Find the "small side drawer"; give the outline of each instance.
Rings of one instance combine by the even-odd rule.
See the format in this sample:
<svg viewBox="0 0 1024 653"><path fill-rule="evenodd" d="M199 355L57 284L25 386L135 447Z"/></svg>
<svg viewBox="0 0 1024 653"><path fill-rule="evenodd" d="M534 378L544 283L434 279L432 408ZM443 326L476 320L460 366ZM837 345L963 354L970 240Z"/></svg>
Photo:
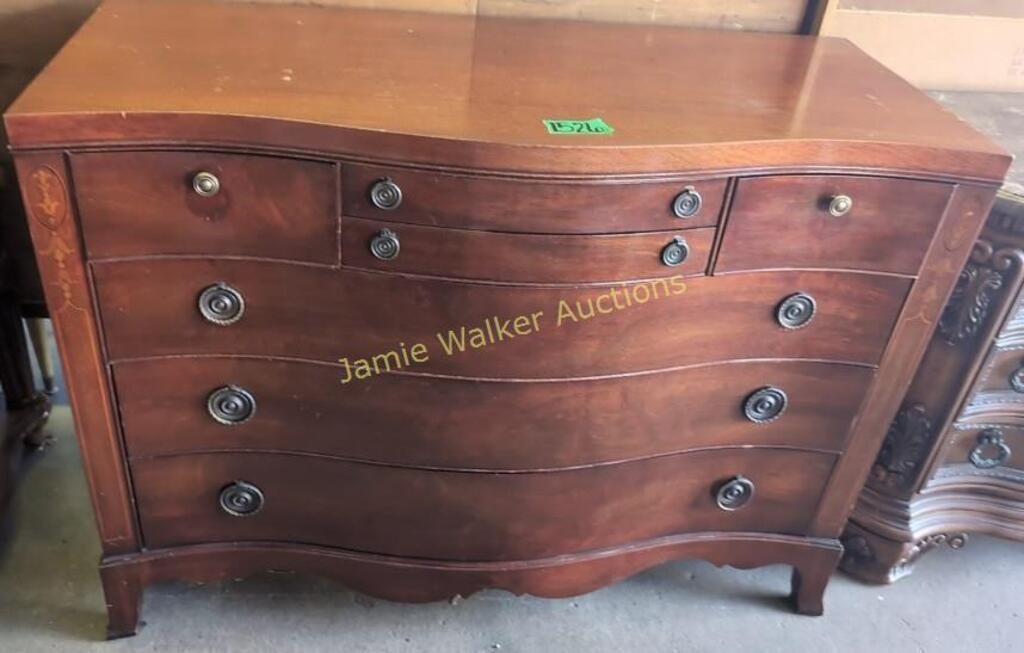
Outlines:
<svg viewBox="0 0 1024 653"><path fill-rule="evenodd" d="M1024 427L988 425L974 429L957 430L952 441L943 454L943 466L958 466L957 471L988 474L1007 469L1016 470L1024 470Z"/></svg>
<svg viewBox="0 0 1024 653"><path fill-rule="evenodd" d="M273 157L200 152L162 152L75 153L71 160L87 255L92 258L193 254L263 257L329 264L337 264L338 193L335 167L331 164Z"/></svg>
<svg viewBox="0 0 1024 653"><path fill-rule="evenodd" d="M993 348L989 353L974 384L958 418L960 422L980 424L994 423L1024 425L1024 349L1015 349L1009 350Z"/></svg>
<svg viewBox="0 0 1024 653"><path fill-rule="evenodd" d="M342 263L357 268L445 277L532 283L578 283L634 280L664 277L701 275L705 273L716 230L712 228L629 234L587 235L543 235L440 228L371 221L345 217L342 230Z"/></svg>
<svg viewBox="0 0 1024 653"><path fill-rule="evenodd" d="M743 179L738 182L715 272L763 269L804 268L852 269L916 275L942 215L952 189L946 184L906 180L849 176L777 176Z"/></svg>
<svg viewBox="0 0 1024 653"><path fill-rule="evenodd" d="M717 179L659 182L565 182L504 178L494 178L370 166L348 165L343 167L344 211L346 215L371 219L451 227L533 233L615 233L665 230L717 225L728 180Z"/></svg>
<svg viewBox="0 0 1024 653"><path fill-rule="evenodd" d="M525 560L615 546L682 532L761 532L805 534L834 465L834 455L776 449L721 449L564 471L508 474L451 472L358 463L304 455L245 453L214 453L136 461L131 464L143 534L148 547L231 541L292 541L399 556L470 561Z"/></svg>

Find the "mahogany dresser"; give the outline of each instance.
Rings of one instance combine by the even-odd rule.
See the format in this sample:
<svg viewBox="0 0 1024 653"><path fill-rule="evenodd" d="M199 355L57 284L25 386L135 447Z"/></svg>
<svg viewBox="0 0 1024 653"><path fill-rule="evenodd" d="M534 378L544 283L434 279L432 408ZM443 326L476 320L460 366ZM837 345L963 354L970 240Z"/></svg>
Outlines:
<svg viewBox="0 0 1024 653"><path fill-rule="evenodd" d="M909 574L920 555L941 546L961 548L972 531L1024 540L1024 292L1024 197L1001 192L952 294L914 380L891 427L843 538L846 548L842 564L846 571L871 582L889 583Z"/></svg>
<svg viewBox="0 0 1024 653"><path fill-rule="evenodd" d="M103 5L5 115L71 394L104 552L101 569L113 636L134 633L143 586L163 579L229 579L265 569L329 575L374 596L424 602L492 587L554 598L590 591L672 558L695 557L739 567L792 564L795 607L801 613L821 614L823 590L842 553L838 538L1010 160L1002 151L845 41L653 27L186 1L142 3L121 0Z"/></svg>

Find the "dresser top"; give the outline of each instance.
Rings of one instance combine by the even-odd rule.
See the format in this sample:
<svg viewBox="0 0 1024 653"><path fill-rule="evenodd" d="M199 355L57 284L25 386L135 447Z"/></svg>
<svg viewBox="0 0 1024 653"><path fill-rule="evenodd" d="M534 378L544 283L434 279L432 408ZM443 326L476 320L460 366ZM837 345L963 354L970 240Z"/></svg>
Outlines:
<svg viewBox="0 0 1024 653"><path fill-rule="evenodd" d="M564 175L665 173L764 168L853 168L999 181L1010 163L1006 153L845 40L677 28L186 0L150 2L107 0L7 112L5 118L12 148L188 143L308 151L373 160ZM604 134L551 134L543 121L598 119L615 130Z"/></svg>

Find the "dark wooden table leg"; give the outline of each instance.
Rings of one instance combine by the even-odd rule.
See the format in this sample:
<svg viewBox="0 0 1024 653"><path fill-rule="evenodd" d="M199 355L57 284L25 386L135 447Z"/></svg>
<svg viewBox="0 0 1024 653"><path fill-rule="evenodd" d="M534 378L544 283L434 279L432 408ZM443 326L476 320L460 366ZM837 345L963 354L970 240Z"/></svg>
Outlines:
<svg viewBox="0 0 1024 653"><path fill-rule="evenodd" d="M807 553L806 560L794 566L791 582L792 590L791 599L795 612L805 615L818 616L823 615L823 595L832 574L835 570L842 555L842 551L822 550Z"/></svg>
<svg viewBox="0 0 1024 653"><path fill-rule="evenodd" d="M143 590L133 566L103 566L100 571L101 579L105 597L108 616L108 624L106 634L108 640L133 636L137 633Z"/></svg>

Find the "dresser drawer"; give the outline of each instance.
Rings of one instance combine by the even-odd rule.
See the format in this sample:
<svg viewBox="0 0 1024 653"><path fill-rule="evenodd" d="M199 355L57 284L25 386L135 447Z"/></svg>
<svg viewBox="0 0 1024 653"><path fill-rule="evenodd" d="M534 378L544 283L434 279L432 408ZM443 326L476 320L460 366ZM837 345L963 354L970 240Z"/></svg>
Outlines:
<svg viewBox="0 0 1024 653"><path fill-rule="evenodd" d="M983 424L994 423L1024 426L1024 350L1020 349L1009 350L994 348L989 352L958 418L958 422Z"/></svg>
<svg viewBox="0 0 1024 653"><path fill-rule="evenodd" d="M973 429L962 428L955 431L952 441L943 452L943 465L948 466L957 466L957 472L966 472L976 474L997 474L1002 470L1024 470L1024 426L1019 423L1015 426L989 425Z"/></svg>
<svg viewBox="0 0 1024 653"><path fill-rule="evenodd" d="M226 260L162 260L101 263L93 267L109 356L114 360L164 355L231 354L301 358L336 363L340 358L365 359L421 344L428 353L427 361L403 366L408 371L491 378L567 378L663 369L718 360L792 357L877 364L910 283L894 276L819 272L776 272L643 282L610 288L560 288L495 285L403 277L396 275L276 263ZM244 314L228 327L209 323L196 307L199 294L219 281L230 285L245 303ZM777 316L784 300L799 292L815 298L813 319L802 329L780 327Z"/></svg>
<svg viewBox="0 0 1024 653"><path fill-rule="evenodd" d="M566 182L473 176L370 166L344 165L343 169L344 213L356 217L439 226L533 233L611 233L666 230L716 225L718 221L727 183L726 179L708 179L662 182ZM677 198L681 216L676 215Z"/></svg>
<svg viewBox="0 0 1024 653"><path fill-rule="evenodd" d="M705 273L715 232L712 228L628 234L594 235L542 235L439 228L370 221L345 217L342 230L342 259L345 266L394 272L510 282L577 283L632 280L680 275L701 275Z"/></svg>
<svg viewBox="0 0 1024 653"><path fill-rule="evenodd" d="M740 180L737 185L715 272L762 269L800 268L858 269L915 275L944 212L951 190L947 184L894 179L848 176L775 176Z"/></svg>
<svg viewBox="0 0 1024 653"><path fill-rule="evenodd" d="M804 534L836 459L826 454L765 449L723 449L557 472L496 474L434 471L346 462L318 457L277 454L201 454L133 462L132 473L145 543L151 548L219 541L292 541L401 556L472 561L529 559L626 544L670 534L699 531L747 531ZM738 475L754 484L747 504L726 511L716 505L716 493ZM226 488L233 507L261 505L260 511L235 517L221 509L218 499ZM743 502L750 488L732 485L742 491L729 508ZM260 503L253 490L233 485L239 481L255 486L263 497Z"/></svg>
<svg viewBox="0 0 1024 653"><path fill-rule="evenodd" d="M294 159L201 152L120 152L75 154L71 157L76 193L87 252L91 258L186 254L246 256L337 264L338 192L335 165Z"/></svg>
<svg viewBox="0 0 1024 653"><path fill-rule="evenodd" d="M668 371L663 373L562 382L498 382L388 374L340 383L349 376L343 368L319 364L230 358L174 358L118 363L113 366L128 454L134 458L223 450L282 450L324 454L400 465L492 470L536 470L616 461L716 446L772 445L838 452L874 373L870 368L803 361L736 363ZM779 389L785 401L774 420L755 413L748 418L743 410L750 396L767 385ZM226 420L218 402L242 402L244 408Z"/></svg>

